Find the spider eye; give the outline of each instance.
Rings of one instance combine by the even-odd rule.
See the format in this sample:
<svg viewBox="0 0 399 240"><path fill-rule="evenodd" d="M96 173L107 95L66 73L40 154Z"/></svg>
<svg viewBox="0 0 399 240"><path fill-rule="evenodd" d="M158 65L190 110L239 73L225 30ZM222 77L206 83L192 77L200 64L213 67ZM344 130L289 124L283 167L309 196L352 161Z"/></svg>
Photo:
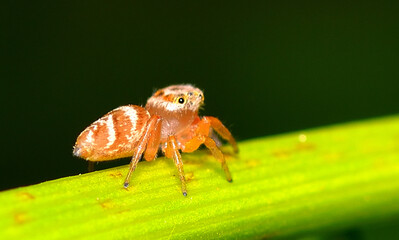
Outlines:
<svg viewBox="0 0 399 240"><path fill-rule="evenodd" d="M181 97L181 98L178 99L178 103L183 104L185 101L185 99Z"/></svg>

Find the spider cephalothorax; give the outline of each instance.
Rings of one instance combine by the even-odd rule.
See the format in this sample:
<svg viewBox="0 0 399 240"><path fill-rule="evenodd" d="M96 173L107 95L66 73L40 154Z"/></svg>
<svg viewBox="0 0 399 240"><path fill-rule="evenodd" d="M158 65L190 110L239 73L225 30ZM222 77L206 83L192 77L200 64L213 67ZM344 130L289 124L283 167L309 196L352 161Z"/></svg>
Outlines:
<svg viewBox="0 0 399 240"><path fill-rule="evenodd" d="M149 98L146 105L146 109L153 109L160 112L169 111L173 112L178 111L187 111L198 112L199 107L203 104L204 100L203 94L201 90L190 85L173 85L160 90L159 90L153 94L153 96Z"/></svg>
<svg viewBox="0 0 399 240"><path fill-rule="evenodd" d="M122 106L111 111L85 129L78 137L73 151L74 155L90 161L103 161L132 156L130 168L123 186L128 187L131 175L143 154L146 161L150 161L155 158L159 149L169 158L173 158L178 170L182 185L183 196L187 195L183 166L180 152L193 152L203 143L221 163L228 181L232 181L230 173L223 154L209 134L214 130L231 144L236 152L238 151L236 143L228 129L215 117L198 117L198 111L204 101L203 91L190 85L173 85L157 91L148 100L145 108L134 105Z"/></svg>

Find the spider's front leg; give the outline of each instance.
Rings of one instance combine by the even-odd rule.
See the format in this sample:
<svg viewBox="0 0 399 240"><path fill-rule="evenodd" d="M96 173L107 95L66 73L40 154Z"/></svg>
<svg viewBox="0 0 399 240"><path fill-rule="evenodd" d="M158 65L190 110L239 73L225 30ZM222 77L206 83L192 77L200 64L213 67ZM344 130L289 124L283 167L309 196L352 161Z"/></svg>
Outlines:
<svg viewBox="0 0 399 240"><path fill-rule="evenodd" d="M204 117L198 124L195 132L195 136L185 143L182 147L182 152L192 152L199 148L200 145L203 144L209 149L214 157L220 162L223 169L225 173L227 181L232 182L232 178L223 153L217 146L216 142L212 138L208 136L210 128L212 125L212 123L208 117ZM229 131L222 125L222 127L218 126L218 129L214 129L219 133L220 129L225 130L221 136L226 139L227 138L229 133L231 137L229 141L233 145L234 149L238 150L234 139L231 135Z"/></svg>
<svg viewBox="0 0 399 240"><path fill-rule="evenodd" d="M228 167L224 157L224 155L220 149L217 146L215 142L212 138L208 137L206 137L204 143L207 148L211 151L213 156L220 161L223 170L224 170L226 177L227 181L232 182L232 178Z"/></svg>
<svg viewBox="0 0 399 240"><path fill-rule="evenodd" d="M181 188L184 196L187 196L186 183L184 173L182 158L181 157L178 146L175 136L169 136L167 141L167 145L165 149L164 149L166 157L171 158L173 158L175 164L178 170L182 186Z"/></svg>
<svg viewBox="0 0 399 240"><path fill-rule="evenodd" d="M209 116L206 116L202 118L202 122L203 121L209 122L210 126L224 139L228 141L232 146L236 154L238 151L238 147L234 138L230 132L221 122L218 118Z"/></svg>

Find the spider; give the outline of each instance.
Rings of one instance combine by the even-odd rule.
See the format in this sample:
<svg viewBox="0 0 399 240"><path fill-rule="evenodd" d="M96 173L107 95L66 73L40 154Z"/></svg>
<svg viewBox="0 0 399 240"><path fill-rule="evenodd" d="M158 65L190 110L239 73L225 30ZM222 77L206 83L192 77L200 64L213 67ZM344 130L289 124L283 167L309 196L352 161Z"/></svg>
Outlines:
<svg viewBox="0 0 399 240"><path fill-rule="evenodd" d="M190 85L173 85L157 91L149 98L144 108L136 105L128 105L119 107L111 111L87 127L78 137L73 150L74 155L92 162L111 160L127 157L132 157L124 184L125 189L129 186L131 176L143 154L145 160L150 161L155 159L160 149L167 158L172 158L177 168L181 182L181 188L183 195L187 197L186 182L184 174L182 158L180 152L192 152L196 150L203 144L210 150L212 154L221 164L226 176L227 181L231 182L232 178L223 154L214 139L213 130L231 144L235 153L239 151L235 140L230 132L221 122L218 118L207 116L199 117L198 112L204 101L204 96L201 90Z"/></svg>

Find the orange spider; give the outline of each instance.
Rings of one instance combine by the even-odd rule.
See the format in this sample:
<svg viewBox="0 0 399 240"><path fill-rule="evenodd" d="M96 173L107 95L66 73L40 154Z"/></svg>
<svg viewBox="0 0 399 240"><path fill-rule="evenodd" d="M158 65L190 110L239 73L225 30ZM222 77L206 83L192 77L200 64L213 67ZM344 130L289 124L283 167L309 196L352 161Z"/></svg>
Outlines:
<svg viewBox="0 0 399 240"><path fill-rule="evenodd" d="M198 111L204 101L203 91L190 85L173 85L157 91L148 100L145 108L135 105L121 106L108 113L85 129L78 137L73 150L74 155L93 162L111 160L132 156L129 170L124 183L124 188L128 187L131 176L143 154L145 160L150 161L156 158L159 148L168 158L172 158L178 170L182 186L182 194L187 197L187 193L182 160L179 150L183 152L193 152L203 144L209 149L215 158L219 160L225 173L227 180L231 183L232 179L224 157L211 135L213 129L232 145L235 152L239 152L234 138L226 127L217 118L208 116L198 117Z"/></svg>

